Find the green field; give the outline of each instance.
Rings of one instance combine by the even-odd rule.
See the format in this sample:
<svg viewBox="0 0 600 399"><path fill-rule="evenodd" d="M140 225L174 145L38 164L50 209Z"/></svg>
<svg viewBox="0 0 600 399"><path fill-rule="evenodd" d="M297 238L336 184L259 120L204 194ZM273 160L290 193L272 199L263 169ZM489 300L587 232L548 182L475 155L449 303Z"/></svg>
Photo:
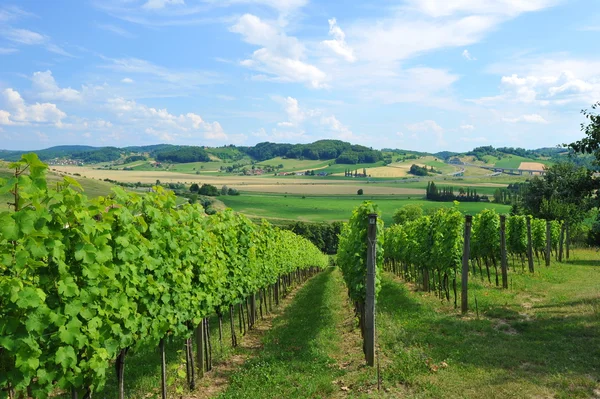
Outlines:
<svg viewBox="0 0 600 399"><path fill-rule="evenodd" d="M279 165L283 165L283 168L278 170L279 172L300 171L319 169L326 167L330 164L333 164L334 160L302 160L278 157L274 158L257 163L257 167L264 166L270 166L275 167Z"/></svg>
<svg viewBox="0 0 600 399"><path fill-rule="evenodd" d="M382 218L386 224L390 224L395 210L407 204L419 204L425 209L454 206L453 203L434 202L400 196L314 196L309 196L282 195L256 194L244 193L239 196L224 196L218 197L225 205L239 212L256 217L297 220L313 222L332 221L345 221L349 219L353 210L365 200L371 200L377 204L382 213ZM475 214L486 208L494 209L503 213L510 211L510 206L490 203L466 203L459 204L459 210L465 213Z"/></svg>
<svg viewBox="0 0 600 399"><path fill-rule="evenodd" d="M492 165L501 168L519 168L521 162L535 162L550 166L553 163L550 161L537 159L533 159L522 157L515 155L508 155L502 158L499 158L491 156L484 156L484 158L487 162L487 165Z"/></svg>

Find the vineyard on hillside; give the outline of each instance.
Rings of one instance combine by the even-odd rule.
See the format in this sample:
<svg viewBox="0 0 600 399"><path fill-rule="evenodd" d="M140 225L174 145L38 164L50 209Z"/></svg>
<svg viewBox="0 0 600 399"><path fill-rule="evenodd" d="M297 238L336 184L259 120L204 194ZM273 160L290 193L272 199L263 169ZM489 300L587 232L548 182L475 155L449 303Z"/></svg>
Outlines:
<svg viewBox="0 0 600 399"><path fill-rule="evenodd" d="M123 396L124 364L127 351L160 345L164 355L164 338L177 336L188 343L188 373L194 373L191 339L195 331L197 338L205 317L217 313L220 317L228 311L233 325L232 309L249 298L251 302L273 296L276 301L282 290L328 264L328 259L309 241L290 232L277 229L266 223L256 226L245 217L228 211L208 217L199 205L176 207L174 195L159 188L143 197L115 188L113 196L90 201L78 189L78 183L67 177L56 187L48 187L46 180L46 166L32 153L10 166L16 173L7 181L0 181L0 193L12 193L14 211L0 213L0 397L26 394L39 398L47 397L59 390L70 392L72 398L88 398L104 384L112 362L116 361L121 396ZM247 316L251 321L257 313L254 305ZM237 339L232 327L232 343Z"/></svg>

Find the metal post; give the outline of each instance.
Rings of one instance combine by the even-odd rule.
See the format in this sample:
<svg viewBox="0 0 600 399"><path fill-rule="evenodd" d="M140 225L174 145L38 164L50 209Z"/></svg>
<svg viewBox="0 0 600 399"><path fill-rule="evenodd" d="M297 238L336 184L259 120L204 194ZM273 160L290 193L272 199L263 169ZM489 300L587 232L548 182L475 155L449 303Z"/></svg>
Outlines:
<svg viewBox="0 0 600 399"><path fill-rule="evenodd" d="M534 263L533 258L532 243L531 222L531 217L527 215L526 219L527 233L527 254L528 260L529 270L532 274L534 271Z"/></svg>
<svg viewBox="0 0 600 399"><path fill-rule="evenodd" d="M468 277L469 269L470 247L470 237L472 221L472 215L466 215L465 218L464 243L463 251L462 268L462 282L461 305L461 309L462 313L466 313L468 310Z"/></svg>
<svg viewBox="0 0 600 399"><path fill-rule="evenodd" d="M376 262L377 226L377 214L368 214L367 248L367 263L366 286L365 317L365 354L367 365L374 366L375 362L375 338L376 334L375 329L375 284Z"/></svg>
<svg viewBox="0 0 600 399"><path fill-rule="evenodd" d="M502 284L503 288L508 289L508 284L507 269L508 267L506 245L506 215L500 215L500 224L501 246L501 264L502 280Z"/></svg>

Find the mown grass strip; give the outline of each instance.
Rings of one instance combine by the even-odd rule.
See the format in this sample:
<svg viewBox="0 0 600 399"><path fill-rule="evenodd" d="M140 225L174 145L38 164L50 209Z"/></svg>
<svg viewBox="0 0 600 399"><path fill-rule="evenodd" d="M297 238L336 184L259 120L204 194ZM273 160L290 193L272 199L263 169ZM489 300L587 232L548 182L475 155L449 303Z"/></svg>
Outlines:
<svg viewBox="0 0 600 399"><path fill-rule="evenodd" d="M347 325L350 312L339 270L329 269L308 282L296 295L294 301L274 323L273 327L264 337L264 348L260 355L246 363L238 372L233 375L229 389L220 396L224 398L329 398L341 391L341 379L348 374L348 367L350 363L356 364L356 354L360 353L360 348L353 348L350 353L342 353L344 349L342 341L349 329L341 330ZM351 389L345 385L343 392Z"/></svg>
<svg viewBox="0 0 600 399"><path fill-rule="evenodd" d="M584 398L594 397L600 385L600 271L596 253L581 251L581 258L566 264L553 263L550 268L538 267L534 277L525 272L512 274L513 290L503 290L473 281L470 294L479 298L480 319L472 313L465 317L460 316L451 305L442 303L433 295L412 291L392 275L384 276L378 304L379 341L384 364L382 368L384 385L391 387L404 386L411 397L518 398L529 397Z"/></svg>

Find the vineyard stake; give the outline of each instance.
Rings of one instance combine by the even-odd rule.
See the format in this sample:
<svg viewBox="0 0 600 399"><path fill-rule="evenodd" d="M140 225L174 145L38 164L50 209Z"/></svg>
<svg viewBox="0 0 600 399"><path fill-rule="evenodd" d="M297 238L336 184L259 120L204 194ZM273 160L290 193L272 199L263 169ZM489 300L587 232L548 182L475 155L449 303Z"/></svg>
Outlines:
<svg viewBox="0 0 600 399"><path fill-rule="evenodd" d="M472 215L466 215L465 218L464 243L463 251L462 268L462 280L461 307L461 312L465 314L468 310L468 279L469 269L470 247L470 239L472 220Z"/></svg>
<svg viewBox="0 0 600 399"><path fill-rule="evenodd" d="M196 329L197 357L198 371L198 375L201 379L204 375L204 320L202 319Z"/></svg>
<svg viewBox="0 0 600 399"><path fill-rule="evenodd" d="M531 221L531 216L528 215L526 218L527 234L527 252L529 271L534 274L534 265L532 247L532 242Z"/></svg>
<svg viewBox="0 0 600 399"><path fill-rule="evenodd" d="M562 262L563 260L564 235L565 231L565 225L564 221L561 225L561 227L559 239L559 262Z"/></svg>
<svg viewBox="0 0 600 399"><path fill-rule="evenodd" d="M501 264L502 280L502 284L503 288L508 289L507 263L506 236L506 215L500 215L500 222L501 244Z"/></svg>
<svg viewBox="0 0 600 399"><path fill-rule="evenodd" d="M551 228L550 221L546 219L546 253L545 262L546 266L550 266L551 254Z"/></svg>
<svg viewBox="0 0 600 399"><path fill-rule="evenodd" d="M365 330L366 361L369 366L374 366L375 356L375 283L376 261L377 227L377 214L369 214L368 219L367 244L367 262L366 285Z"/></svg>
<svg viewBox="0 0 600 399"><path fill-rule="evenodd" d="M161 338L161 339L159 343L159 347L161 359L161 397L162 399L166 399L167 397L167 388L166 365L166 360L165 347L164 338Z"/></svg>
<svg viewBox="0 0 600 399"><path fill-rule="evenodd" d="M565 241L566 249L566 260L569 260L570 248L570 228L568 220L567 222L566 220L565 225L566 231L565 229L566 237Z"/></svg>

